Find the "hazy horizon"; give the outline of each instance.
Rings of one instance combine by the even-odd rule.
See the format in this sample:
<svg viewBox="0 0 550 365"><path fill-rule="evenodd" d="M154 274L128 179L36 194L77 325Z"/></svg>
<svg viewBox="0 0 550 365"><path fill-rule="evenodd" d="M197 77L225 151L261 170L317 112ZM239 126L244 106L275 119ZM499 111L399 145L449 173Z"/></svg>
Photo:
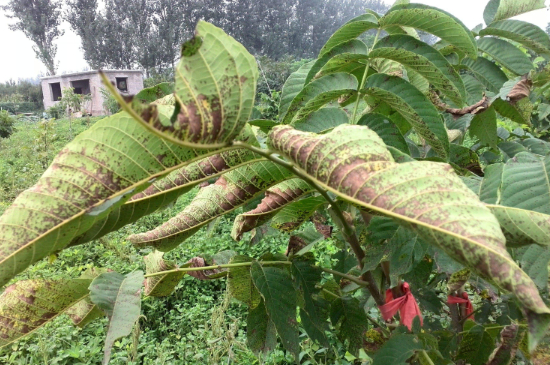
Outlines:
<svg viewBox="0 0 550 365"><path fill-rule="evenodd" d="M0 58L0 82L5 82L9 80L30 79L46 75L46 68L36 58L32 48L32 42L20 31L10 31L8 25L14 21L5 17L5 12L0 9L0 39L2 39L2 47L9 56ZM71 29L67 22L62 22L62 28L66 33L57 40L58 50L56 58L58 65L58 74L83 71L91 69L84 60L80 39ZM484 1L465 0L460 2L435 0L412 1L438 7L456 16L470 29L483 22L483 10L488 0ZM549 10L550 0L546 0L547 8L531 12L514 18L530 22L544 29L550 21L550 14ZM0 0L0 5L6 5L10 0ZM389 5L393 4L394 0L384 0Z"/></svg>

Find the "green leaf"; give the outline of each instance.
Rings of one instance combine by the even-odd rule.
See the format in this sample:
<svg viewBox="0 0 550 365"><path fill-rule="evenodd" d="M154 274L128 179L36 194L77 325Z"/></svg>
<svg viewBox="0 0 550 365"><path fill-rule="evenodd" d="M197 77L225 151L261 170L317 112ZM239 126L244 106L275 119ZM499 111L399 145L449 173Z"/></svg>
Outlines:
<svg viewBox="0 0 550 365"><path fill-rule="evenodd" d="M500 187L502 182L502 173L504 168L504 164L500 163L487 166L485 170L485 175L482 182L479 195L482 202L489 204L496 204L499 200L500 191Z"/></svg>
<svg viewBox="0 0 550 365"><path fill-rule="evenodd" d="M474 59L477 55L477 48L473 37L471 33L460 20L445 11L425 5L417 4L406 4L392 7L379 21L380 27L385 28L389 26L396 25L412 27L435 35L459 49Z"/></svg>
<svg viewBox="0 0 550 365"><path fill-rule="evenodd" d="M349 21L341 27L335 32L333 34L322 48L319 54L319 58L326 54L336 46L349 41L357 37L368 30L378 28L378 20L373 14L363 14Z"/></svg>
<svg viewBox="0 0 550 365"><path fill-rule="evenodd" d="M513 17L524 13L543 8L545 7L544 0L490 0L485 9L483 14L484 20L487 25L497 21Z"/></svg>
<svg viewBox="0 0 550 365"><path fill-rule="evenodd" d="M501 20L493 23L489 26L479 32L479 36L496 36L508 39L517 42L539 54L546 54L550 53L550 36L536 25L526 22L518 20Z"/></svg>
<svg viewBox="0 0 550 365"><path fill-rule="evenodd" d="M141 103L151 103L173 93L174 88L173 84L167 82L163 82L165 83L160 83L151 87L143 89L134 96L133 98Z"/></svg>
<svg viewBox="0 0 550 365"><path fill-rule="evenodd" d="M174 290L176 286L185 274L184 270L146 278L145 285L145 295L149 296L158 297L169 296ZM163 258L164 253L159 251L155 251L143 258L146 266L146 273L149 274L176 269L178 267L174 262L166 261Z"/></svg>
<svg viewBox="0 0 550 365"><path fill-rule="evenodd" d="M201 189L193 200L183 211L160 226L148 232L129 236L128 240L136 246L152 246L161 251L166 252L176 247L199 230L203 226L214 219L236 209L274 185L292 177L289 171L270 161L260 161L234 170L225 174L213 184Z"/></svg>
<svg viewBox="0 0 550 365"><path fill-rule="evenodd" d="M497 220L491 213L462 182L449 165L425 161L396 164L382 141L373 131L361 126L341 126L322 136L293 130L290 126L280 126L273 129L269 136L269 145L293 161L319 185L348 202L392 218L405 227L413 230L428 242L441 248L454 259L471 267L483 276L490 279L503 288L515 294L529 317L531 335L530 344L532 350L544 333L550 321L550 311L541 299L536 287L528 275L521 270L506 251L505 240ZM297 155L291 151L301 151Z"/></svg>
<svg viewBox="0 0 550 365"><path fill-rule="evenodd" d="M330 313L330 318L333 326L337 326L339 323L339 336L349 342L349 352L356 354L363 344L364 333L368 330L366 314L358 299L351 297L341 297L331 302Z"/></svg>
<svg viewBox="0 0 550 365"><path fill-rule="evenodd" d="M268 133L274 126L278 125L278 122L270 120L264 119L254 119L256 120L251 120L247 123L251 126L255 126L260 128L264 133Z"/></svg>
<svg viewBox="0 0 550 365"><path fill-rule="evenodd" d="M462 61L464 65L470 69L478 80L488 89L493 92L498 93L503 85L508 81L506 74L493 62L483 57L479 57L475 60L467 58ZM480 101L479 99L474 102Z"/></svg>
<svg viewBox="0 0 550 365"><path fill-rule="evenodd" d="M286 270L276 267L266 266L264 267L256 261L252 261L251 273L254 284L261 294L264 300L267 311L275 326L285 348L297 357L299 352L299 346L298 329L296 317L297 297L290 275Z"/></svg>
<svg viewBox="0 0 550 365"><path fill-rule="evenodd" d="M391 286L393 287L398 285L398 277L411 271L415 265L419 263L423 259L428 247L426 243L421 240L416 234L400 226L394 235L387 243L390 253L389 257Z"/></svg>
<svg viewBox="0 0 550 365"><path fill-rule="evenodd" d="M296 96L290 105L286 114L280 121L284 124L289 124L294 120L299 120L304 118L308 115L317 110L330 101L343 95L356 91L358 83L356 78L352 75L344 73L338 73L325 76L312 82L306 86Z"/></svg>
<svg viewBox="0 0 550 365"><path fill-rule="evenodd" d="M314 60L303 65L296 71L291 74L287 79L282 89L281 96L281 100L279 106L279 116L280 120L283 120L291 104L294 99L302 90L304 88L306 79L310 70L316 61Z"/></svg>
<svg viewBox="0 0 550 365"><path fill-rule="evenodd" d="M298 292L302 295L304 305L301 305L300 316L305 329L309 337L323 346L328 347L329 343L324 331L329 331L327 317L315 297L321 290L316 286L321 282L322 276L322 270L318 267L314 266L315 262L299 258L293 260L291 269L292 275L295 281Z"/></svg>
<svg viewBox="0 0 550 365"><path fill-rule="evenodd" d="M391 146L406 154L410 154L409 148L403 136L395 124L387 117L381 114L375 113L369 113L362 116L357 123L359 125L363 125L368 127L372 130L377 133L387 146Z"/></svg>
<svg viewBox="0 0 550 365"><path fill-rule="evenodd" d="M369 57L364 54L342 53L333 57L327 62L323 66L318 72L315 76L316 79L328 75L336 73L343 73L341 72L357 75L358 73L363 74Z"/></svg>
<svg viewBox="0 0 550 365"><path fill-rule="evenodd" d="M520 246L536 243L542 245L550 246L550 215L540 213L529 210L515 208L495 205L487 205L498 220L506 238L507 245Z"/></svg>
<svg viewBox="0 0 550 365"><path fill-rule="evenodd" d="M195 36L182 45L182 56L175 70L175 84L176 110L170 119L157 118L155 106L147 110L138 120L155 133L177 144L200 148L220 148L235 139L247 122L254 106L258 68L254 57L240 44L218 27L200 20L196 27Z"/></svg>
<svg viewBox="0 0 550 365"><path fill-rule="evenodd" d="M240 241L243 234L267 222L285 206L315 189L299 178L294 178L275 185L267 190L264 197L259 205L253 210L240 214L235 218L232 230L231 235L236 241Z"/></svg>
<svg viewBox="0 0 550 365"><path fill-rule="evenodd" d="M65 313L70 317L73 324L81 328L82 328L92 321L105 315L105 313L92 302L89 296L86 297L67 309ZM80 279L89 279L91 281L101 274L102 274L110 271L105 268L101 268L91 267L81 274Z"/></svg>
<svg viewBox="0 0 550 365"><path fill-rule="evenodd" d="M80 134L55 157L52 164L34 186L20 194L0 218L0 286L9 281L13 276L39 260L66 247L69 243L93 227L95 223L102 220L110 211L119 207L132 196L148 187L152 181L163 176L213 152L203 152L177 146L154 136L126 113L122 112L97 122L88 130ZM170 106L163 109L174 110Z"/></svg>
<svg viewBox="0 0 550 365"><path fill-rule="evenodd" d="M484 365L491 354L495 345L495 341L489 333L485 331L484 327L480 325L476 325L464 334L458 351L457 358L463 360L467 363L473 365Z"/></svg>
<svg viewBox="0 0 550 365"><path fill-rule="evenodd" d="M94 320L105 315L102 310L98 308L95 304L91 302L90 298L88 296L81 300L69 308L65 312L70 318L74 325L82 328Z"/></svg>
<svg viewBox="0 0 550 365"><path fill-rule="evenodd" d="M133 196L124 204L114 209L102 219L98 219L88 231L72 240L70 246L82 244L97 239L126 225L135 222L142 217L154 212L177 200L179 196L186 193L199 183L228 171L263 159L264 158L243 148L222 152L202 159L172 172L165 177L155 182L145 190ZM250 127L246 126L239 139L253 145L257 145L256 139Z"/></svg>
<svg viewBox="0 0 550 365"><path fill-rule="evenodd" d="M366 56L368 52L368 48L365 43L357 39L353 39L347 42L343 43L336 46L322 56L317 59L314 64L309 71L307 78L306 76L305 84L308 84L311 80L315 78L319 78L318 73L328 62L336 56L343 54L349 55L354 54L362 55ZM363 64L363 68L365 67Z"/></svg>
<svg viewBox="0 0 550 365"><path fill-rule="evenodd" d="M549 247L542 247L536 244L534 244L527 247L523 247L516 249L515 253L516 255L516 259L528 275L532 278L534 282L541 291L545 291L548 286L548 266L550 259L550 251Z"/></svg>
<svg viewBox="0 0 550 365"><path fill-rule="evenodd" d="M325 133L340 125L349 123L348 117L345 111L339 108L329 107L325 107L308 115L306 118L290 123L295 128L304 131L318 133Z"/></svg>
<svg viewBox="0 0 550 365"><path fill-rule="evenodd" d="M272 219L271 227L272 227L285 232L290 232L298 228L318 209L323 205L328 204L325 198L321 196L314 196L295 201L282 208Z"/></svg>
<svg viewBox="0 0 550 365"><path fill-rule="evenodd" d="M527 152L527 150L524 146L519 143L510 141L506 141L508 142L502 142L498 144L498 147L503 153L506 157L503 159L506 161L510 158L512 158L517 154L521 152Z"/></svg>
<svg viewBox="0 0 550 365"><path fill-rule="evenodd" d="M472 105L478 102L482 99L485 88L476 78L469 74L461 75L466 89L467 99L467 104ZM480 56L478 59L479 60L483 59Z"/></svg>
<svg viewBox="0 0 550 365"><path fill-rule="evenodd" d="M462 105L466 96L464 85L459 75L450 64L437 50L425 43L412 37L404 35L390 35L377 42L373 49L369 54L369 58L384 58L394 60L415 71L421 75L437 89L458 105Z"/></svg>
<svg viewBox="0 0 550 365"><path fill-rule="evenodd" d="M247 344L250 350L257 354L261 353L265 354L270 352L276 348L277 341L275 325L267 313L264 301L262 299L259 304L254 308L249 309L247 320Z"/></svg>
<svg viewBox="0 0 550 365"><path fill-rule="evenodd" d="M228 277L227 284L228 290L231 296L247 305L252 309L256 308L260 304L261 300L260 294L254 285L250 271L250 267L246 266L240 267L230 267ZM252 262L253 260L247 256L237 255L231 259L230 264L234 264Z"/></svg>
<svg viewBox="0 0 550 365"><path fill-rule="evenodd" d="M67 309L88 296L88 287L92 281L91 279L35 279L18 281L7 287L0 296L0 348L32 333L53 320Z"/></svg>
<svg viewBox="0 0 550 365"><path fill-rule="evenodd" d="M427 141L437 153L437 154L446 159L449 151L449 145L447 133L442 119L437 110L429 100L419 91L410 84L399 77L382 74L374 74L367 79L365 92L387 103L412 125L416 132Z"/></svg>
<svg viewBox="0 0 550 365"><path fill-rule="evenodd" d="M478 138L482 146L489 146L493 148L497 147L498 136L497 135L497 124L496 113L494 108L489 108L483 112L475 115L471 122L469 130L470 135Z"/></svg>
<svg viewBox="0 0 550 365"><path fill-rule="evenodd" d="M492 353L486 365L510 365L515 358L517 350L525 335L525 328L515 324L504 327L500 334L499 345Z"/></svg>
<svg viewBox="0 0 550 365"><path fill-rule="evenodd" d="M111 350L115 341L120 338L129 335L135 323L139 319L141 304L141 289L144 279L143 271L136 271L126 275L122 275L115 272L104 273L95 278L90 287L90 299L108 315L109 321L105 343L105 352L103 362L104 365L108 364L111 354Z"/></svg>
<svg viewBox="0 0 550 365"><path fill-rule="evenodd" d="M500 189L500 199L498 204L510 207L529 210L545 214L550 215L550 177L549 173L550 169L550 156L543 159L525 152L519 154L513 159L508 161L505 166L502 175L502 181Z"/></svg>
<svg viewBox="0 0 550 365"><path fill-rule="evenodd" d="M422 345L416 335L406 334L395 334L389 339L375 355L373 359L373 365L385 365L389 364L396 365L406 365L408 359L412 357L415 353L417 351L422 349Z"/></svg>
<svg viewBox="0 0 550 365"><path fill-rule="evenodd" d="M527 73L533 68L533 64L523 52L515 46L504 40L496 38L482 38L477 41L478 47L480 50L488 54L496 61L509 70L518 75L523 75Z"/></svg>
<svg viewBox="0 0 550 365"><path fill-rule="evenodd" d="M491 105L501 116L509 119L519 124L531 125L530 120L525 118L525 115L515 106L504 100L500 98L496 98Z"/></svg>

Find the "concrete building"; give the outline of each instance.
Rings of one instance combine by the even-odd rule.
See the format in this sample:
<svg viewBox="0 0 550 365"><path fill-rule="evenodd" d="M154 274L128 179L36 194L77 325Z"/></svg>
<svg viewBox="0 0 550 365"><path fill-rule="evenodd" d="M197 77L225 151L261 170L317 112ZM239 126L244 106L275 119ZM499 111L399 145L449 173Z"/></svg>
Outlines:
<svg viewBox="0 0 550 365"><path fill-rule="evenodd" d="M103 106L103 98L100 90L104 88L101 79L97 70L45 77L41 78L41 87L42 85L44 108L47 109L56 104L62 96L63 89L73 87L76 94L91 94L91 101L86 103L83 108L82 112L90 114L94 116L107 114ZM143 73L139 70L102 70L111 82L118 89L121 94L128 95L134 95L143 89Z"/></svg>

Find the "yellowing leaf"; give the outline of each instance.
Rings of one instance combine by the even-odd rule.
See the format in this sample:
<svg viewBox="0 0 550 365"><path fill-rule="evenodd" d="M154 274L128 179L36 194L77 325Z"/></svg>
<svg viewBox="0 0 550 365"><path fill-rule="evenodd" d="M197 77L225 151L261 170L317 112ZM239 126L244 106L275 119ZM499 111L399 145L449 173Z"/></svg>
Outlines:
<svg viewBox="0 0 550 365"><path fill-rule="evenodd" d="M383 142L373 131L361 126L341 126L323 136L297 131L287 126L274 127L269 136L269 142L272 148L288 157L325 189L356 205L382 214L415 231L426 241L441 248L455 259L469 266L505 289L514 293L526 312L530 327L530 346L532 350L545 333L550 321L550 311L542 300L535 285L526 273L522 271L509 255L505 247L505 240L497 220L472 191L467 188L449 165L425 161L416 161L400 164L395 162Z"/></svg>

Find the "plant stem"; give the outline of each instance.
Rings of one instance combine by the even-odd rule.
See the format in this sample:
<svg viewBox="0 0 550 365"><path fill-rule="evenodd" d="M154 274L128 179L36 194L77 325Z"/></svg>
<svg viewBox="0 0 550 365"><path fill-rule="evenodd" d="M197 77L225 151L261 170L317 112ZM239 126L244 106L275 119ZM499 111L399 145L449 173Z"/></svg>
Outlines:
<svg viewBox="0 0 550 365"><path fill-rule="evenodd" d="M361 286L366 287L370 284L369 283L358 278L353 276L336 271L326 268L322 268L321 266L321 270L323 270L323 271L334 275L339 276L355 283Z"/></svg>
<svg viewBox="0 0 550 365"><path fill-rule="evenodd" d="M369 321L376 326L381 329L381 330L385 336L389 338L391 335L391 333L377 321L371 317L368 313L365 313L366 316Z"/></svg>
<svg viewBox="0 0 550 365"><path fill-rule="evenodd" d="M426 363L430 365L434 365L433 361L432 360L429 356L425 350L420 350L419 353L424 359Z"/></svg>
<svg viewBox="0 0 550 365"><path fill-rule="evenodd" d="M199 271L212 270L226 268L238 267L251 266L253 262L246 262L242 263L226 264L207 266L201 267L190 267L180 268L148 274L144 276L145 278L163 275L179 272L186 272ZM289 261L264 261L259 263L262 265L288 265L293 264Z"/></svg>
<svg viewBox="0 0 550 365"><path fill-rule="evenodd" d="M370 58L368 58L366 63L366 67L360 84L357 93L357 98L354 109L353 116L351 120L351 124L356 124L356 118L359 104L361 97L361 91L364 87L368 73L370 65ZM378 40L381 30L382 29L378 28L374 41L371 47L368 52L370 55L370 53L374 47Z"/></svg>

